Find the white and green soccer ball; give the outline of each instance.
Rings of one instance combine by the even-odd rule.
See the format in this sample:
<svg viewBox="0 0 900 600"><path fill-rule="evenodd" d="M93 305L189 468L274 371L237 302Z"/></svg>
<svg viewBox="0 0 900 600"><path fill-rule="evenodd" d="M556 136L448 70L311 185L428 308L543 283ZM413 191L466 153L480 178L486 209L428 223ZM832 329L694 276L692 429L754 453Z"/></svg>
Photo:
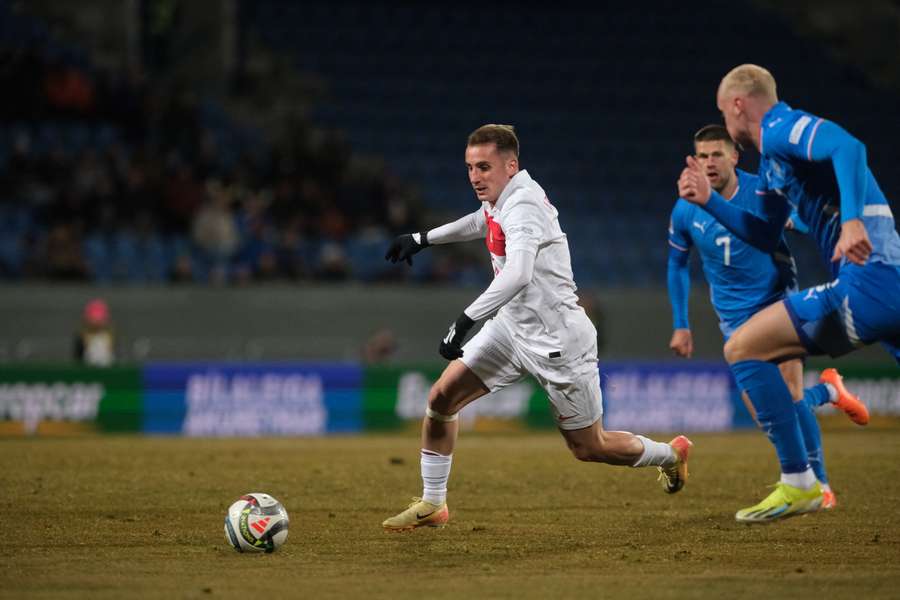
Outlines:
<svg viewBox="0 0 900 600"><path fill-rule="evenodd" d="M238 552L259 552L272 553L287 540L289 521L288 515L282 504L273 497L264 493L251 493L242 496L230 506L226 515L224 525L226 541Z"/></svg>

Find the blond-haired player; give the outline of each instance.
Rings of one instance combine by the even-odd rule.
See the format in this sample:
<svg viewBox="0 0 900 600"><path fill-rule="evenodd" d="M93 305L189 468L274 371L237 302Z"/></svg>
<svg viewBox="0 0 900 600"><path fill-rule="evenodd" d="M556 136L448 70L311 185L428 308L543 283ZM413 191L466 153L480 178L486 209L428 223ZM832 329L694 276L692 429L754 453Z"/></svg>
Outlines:
<svg viewBox="0 0 900 600"><path fill-rule="evenodd" d="M758 65L745 64L732 69L720 82L716 100L729 134L738 144L754 146L761 154L757 194L761 199L758 215L729 203L716 192L694 158L690 156L678 182L679 196L702 207L739 238L767 253L775 250L791 208L795 210L819 248L823 259L832 265L832 281L791 294L761 310L737 329L725 345L725 356L740 387L747 393L778 455L782 474L773 492L757 504L736 512L738 522L764 522L817 510L823 501L822 490L811 469L789 391L779 372L778 363L809 354L839 356L880 340L900 362L900 241L889 204L868 167L865 146L838 125L779 101L773 74Z"/></svg>

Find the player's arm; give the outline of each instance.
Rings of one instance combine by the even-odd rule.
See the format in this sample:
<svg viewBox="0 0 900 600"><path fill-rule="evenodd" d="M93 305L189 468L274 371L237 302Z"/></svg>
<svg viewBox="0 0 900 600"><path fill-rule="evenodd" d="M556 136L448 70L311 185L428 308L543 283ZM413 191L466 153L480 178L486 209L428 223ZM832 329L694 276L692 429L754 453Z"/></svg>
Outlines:
<svg viewBox="0 0 900 600"><path fill-rule="evenodd" d="M761 211L758 215L726 200L714 190L711 194L709 200L702 208L708 212L730 231L745 242L767 253L774 252L779 244L785 224L790 213L790 206L784 198L777 194L758 189L758 195L762 195Z"/></svg>
<svg viewBox="0 0 900 600"><path fill-rule="evenodd" d="M840 198L841 232L831 260L838 260L844 256L856 264L864 265L872 249L862 218L869 176L865 145L839 126L829 121L804 114L792 124L789 131L786 126L766 143L766 152L783 158L808 162L832 162Z"/></svg>
<svg viewBox="0 0 900 600"><path fill-rule="evenodd" d="M865 145L838 125L820 118L811 128L806 146L806 156L803 156L802 145L795 150L796 155L809 161L818 162L831 161L840 193L840 203L841 223L862 217L865 199L868 175L867 154Z"/></svg>
<svg viewBox="0 0 900 600"><path fill-rule="evenodd" d="M477 239L485 235L487 226L485 217L482 209L479 209L453 222L438 227L427 232L427 239L430 244L443 244L467 241Z"/></svg>
<svg viewBox="0 0 900 600"><path fill-rule="evenodd" d="M687 164L678 181L678 189L680 197L701 207L715 217L720 223L745 242L767 253L773 252L777 247L790 210L787 200L781 196L763 189L757 189L757 195L763 196L759 215L737 206L725 200L719 193L712 189L706 176L699 164L693 156L689 156L685 159Z"/></svg>
<svg viewBox="0 0 900 600"><path fill-rule="evenodd" d="M668 293L673 315L673 334L669 346L676 355L690 358L693 349L691 333L688 318L688 309L690 285L689 257L690 253L690 237L686 235L681 224L681 212L677 206L673 211L669 229L669 255L667 265L667 281Z"/></svg>
<svg viewBox="0 0 900 600"><path fill-rule="evenodd" d="M504 219L506 240L506 260L503 268L490 285L475 301L468 306L450 328L440 346L440 353L444 358L451 360L461 357L463 353L461 346L469 330L479 321L494 313L516 296L532 279L534 272L534 264L543 229L540 209L524 201L510 207Z"/></svg>
<svg viewBox="0 0 900 600"><path fill-rule="evenodd" d="M831 260L839 260L843 255L856 264L864 264L872 250L872 246L861 218L863 214L868 178L867 154L865 145L842 128L832 122L820 119L810 132L807 144L807 160L819 162L830 160L833 166L840 196L841 233Z"/></svg>
<svg viewBox="0 0 900 600"><path fill-rule="evenodd" d="M395 263L405 261L412 266L411 257L423 249L431 245L473 240L484 235L486 228L486 221L480 209L457 220L428 231L400 235L393 240L385 255L385 259Z"/></svg>

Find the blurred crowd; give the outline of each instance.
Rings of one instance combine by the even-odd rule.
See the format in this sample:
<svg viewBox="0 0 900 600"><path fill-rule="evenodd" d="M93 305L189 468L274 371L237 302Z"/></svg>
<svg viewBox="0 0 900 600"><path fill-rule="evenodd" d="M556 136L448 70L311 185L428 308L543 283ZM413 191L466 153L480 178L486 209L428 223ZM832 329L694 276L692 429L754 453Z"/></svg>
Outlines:
<svg viewBox="0 0 900 600"><path fill-rule="evenodd" d="M188 86L151 81L136 67L111 72L96 68L76 51L51 42L39 22L22 20L18 25L3 27L0 108L0 279L46 278L103 282L178 282L243 283L260 280L295 279L340 280L352 278L370 281L410 276L428 280L450 275L438 265L427 264L410 274L384 265L382 256L389 237L420 227L419 192L392 175L381 162L355 156L341 131L318 131L309 122L296 117L285 123L276 142L249 126L239 125L218 103L198 97Z"/></svg>

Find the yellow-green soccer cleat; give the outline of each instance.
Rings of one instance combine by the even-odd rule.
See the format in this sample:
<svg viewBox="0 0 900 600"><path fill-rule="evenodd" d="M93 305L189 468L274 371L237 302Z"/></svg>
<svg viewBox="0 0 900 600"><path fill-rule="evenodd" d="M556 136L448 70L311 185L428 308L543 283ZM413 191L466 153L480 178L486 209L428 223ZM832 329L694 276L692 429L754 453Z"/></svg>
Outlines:
<svg viewBox="0 0 900 600"><path fill-rule="evenodd" d="M748 523L767 523L778 519L790 517L819 510L823 501L823 492L821 486L818 482L811 488L806 490L780 482L772 486L776 489L759 504L737 511L735 517L737 521Z"/></svg>
<svg viewBox="0 0 900 600"><path fill-rule="evenodd" d="M406 531L421 527L442 527L449 521L449 511L446 503L439 505L435 505L418 498L413 498L412 503L402 512L386 520L381 524L386 531Z"/></svg>
<svg viewBox="0 0 900 600"><path fill-rule="evenodd" d="M677 457L677 461L672 465L665 467L658 467L660 475L658 479L661 481L664 491L671 494L678 492L682 489L688 477L688 456L693 443L685 436L679 435L669 443Z"/></svg>

